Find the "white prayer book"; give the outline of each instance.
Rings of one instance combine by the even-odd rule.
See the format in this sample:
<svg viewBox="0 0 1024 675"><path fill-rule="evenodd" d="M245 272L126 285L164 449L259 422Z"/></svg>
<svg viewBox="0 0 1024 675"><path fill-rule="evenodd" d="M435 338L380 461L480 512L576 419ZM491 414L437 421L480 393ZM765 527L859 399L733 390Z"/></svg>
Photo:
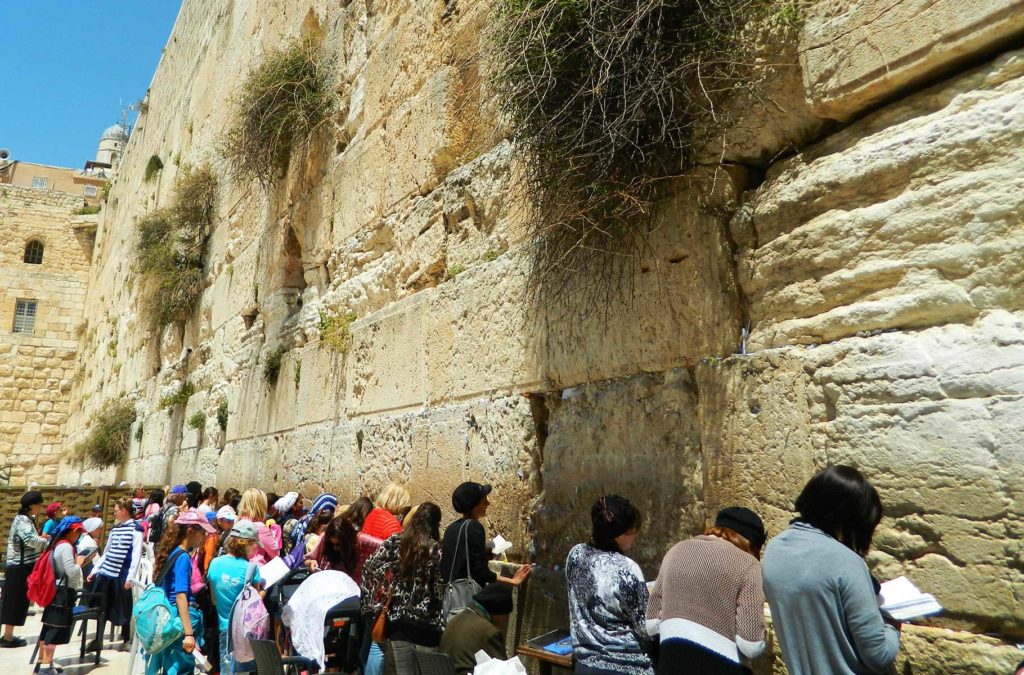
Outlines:
<svg viewBox="0 0 1024 675"><path fill-rule="evenodd" d="M261 579L265 582L265 587L269 588L274 585L287 575L290 569L285 561L279 556L272 559L261 567L259 571Z"/></svg>
<svg viewBox="0 0 1024 675"><path fill-rule="evenodd" d="M940 613L944 609L931 594L922 593L905 575L881 584L880 597L880 608L897 621L906 621Z"/></svg>

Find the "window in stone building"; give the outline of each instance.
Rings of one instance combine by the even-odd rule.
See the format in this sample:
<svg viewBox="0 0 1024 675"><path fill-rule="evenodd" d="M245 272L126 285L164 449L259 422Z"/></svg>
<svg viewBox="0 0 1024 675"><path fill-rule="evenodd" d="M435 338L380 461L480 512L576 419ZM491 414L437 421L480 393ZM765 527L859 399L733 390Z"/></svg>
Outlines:
<svg viewBox="0 0 1024 675"><path fill-rule="evenodd" d="M33 177L32 182L32 187L36 189L48 189L49 185L47 177Z"/></svg>
<svg viewBox="0 0 1024 675"><path fill-rule="evenodd" d="M88 186L84 186L84 195L88 197L94 197L98 195L98 190L96 186L90 186L86 185Z"/></svg>
<svg viewBox="0 0 1024 675"><path fill-rule="evenodd" d="M34 334L34 325L37 312L37 304L35 300L21 299L16 300L16 307L13 328L14 333Z"/></svg>
<svg viewBox="0 0 1024 675"><path fill-rule="evenodd" d="M27 243L24 254L24 262L31 264L41 264L43 260L44 246L42 242L38 240L32 240Z"/></svg>

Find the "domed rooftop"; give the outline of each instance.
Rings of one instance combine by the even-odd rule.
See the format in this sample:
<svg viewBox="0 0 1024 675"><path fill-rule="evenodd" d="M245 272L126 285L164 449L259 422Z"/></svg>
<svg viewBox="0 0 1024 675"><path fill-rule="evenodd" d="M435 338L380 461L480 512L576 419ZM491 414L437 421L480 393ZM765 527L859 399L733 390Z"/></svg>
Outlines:
<svg viewBox="0 0 1024 675"><path fill-rule="evenodd" d="M101 140L116 140L127 141L128 135L126 130L121 124L114 124L106 129L101 136Z"/></svg>

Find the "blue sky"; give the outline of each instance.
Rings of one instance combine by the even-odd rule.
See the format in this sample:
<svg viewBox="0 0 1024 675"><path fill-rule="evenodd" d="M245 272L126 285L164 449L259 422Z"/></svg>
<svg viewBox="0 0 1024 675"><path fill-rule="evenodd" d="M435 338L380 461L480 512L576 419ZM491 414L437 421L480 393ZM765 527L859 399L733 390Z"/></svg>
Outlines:
<svg viewBox="0 0 1024 675"><path fill-rule="evenodd" d="M180 0L0 0L0 42L4 49L0 61L0 147L9 148L17 160L78 168L94 156L101 131L120 119L119 101L125 105L144 96L181 4Z"/></svg>

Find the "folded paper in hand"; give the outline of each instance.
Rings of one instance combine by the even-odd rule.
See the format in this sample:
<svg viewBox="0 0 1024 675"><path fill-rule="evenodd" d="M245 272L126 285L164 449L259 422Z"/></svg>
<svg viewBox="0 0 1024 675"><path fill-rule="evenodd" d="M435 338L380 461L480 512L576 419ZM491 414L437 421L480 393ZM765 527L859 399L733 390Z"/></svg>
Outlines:
<svg viewBox="0 0 1024 675"><path fill-rule="evenodd" d="M898 621L906 621L939 613L944 609L931 594L923 593L905 576L881 584L880 597L880 603L881 609L894 619Z"/></svg>
<svg viewBox="0 0 1024 675"><path fill-rule="evenodd" d="M508 551L513 548L513 544L505 539L500 535L496 535L493 540L493 554L496 556L502 556Z"/></svg>
<svg viewBox="0 0 1024 675"><path fill-rule="evenodd" d="M493 659L482 650L479 650L475 655L476 663L476 667L473 671L475 675L525 675L527 671L518 657L514 657L507 660Z"/></svg>

